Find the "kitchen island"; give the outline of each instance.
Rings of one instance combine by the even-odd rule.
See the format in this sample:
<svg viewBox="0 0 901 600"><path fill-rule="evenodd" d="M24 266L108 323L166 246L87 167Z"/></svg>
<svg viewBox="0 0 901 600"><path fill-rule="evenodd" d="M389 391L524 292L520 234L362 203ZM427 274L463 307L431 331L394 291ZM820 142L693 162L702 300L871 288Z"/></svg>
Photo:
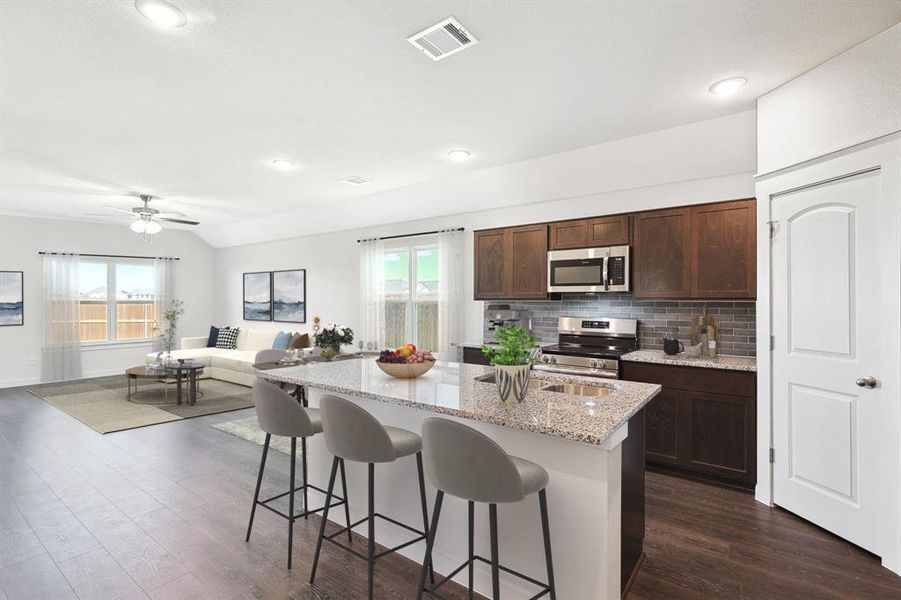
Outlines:
<svg viewBox="0 0 901 600"><path fill-rule="evenodd" d="M643 461L639 461L640 479L634 471L636 461L623 456L630 430L630 420L634 420L633 440L640 439L643 454L643 407L661 390L658 385L535 373L535 378L547 384L578 384L604 388L599 396L532 389L523 403L510 409L499 401L495 385L489 381L494 369L482 366L440 362L426 375L412 380L394 379L383 373L371 358L259 371L258 377L304 386L309 404L315 408L323 394L335 394L358 403L385 424L420 432L422 420L435 414L461 420L491 437L510 453L540 463L549 473L548 499L558 599L619 599L623 582L623 549L631 548L628 573L640 555L643 532ZM541 580L546 579L537 499L530 497L521 503L499 505L500 563ZM376 503L378 511L416 527L421 521L414 461L406 459L376 467ZM445 574L467 559L466 501L446 498L434 550L435 570ZM353 521L363 516L366 503L366 465L347 463L348 491ZM331 460L321 435L308 441L310 481L320 486L326 481ZM502 596L509 599L530 598L536 589L512 577L502 576ZM386 547L409 539L409 531L379 522L376 541ZM488 554L487 507L476 515L476 553ZM475 590L490 595L490 569L476 563ZM414 561L422 562L424 543L407 546L401 553ZM631 527L633 539L625 540L622 532ZM329 515L338 524L343 523L343 516ZM456 578L465 585L466 571ZM429 488L430 506L435 489Z"/></svg>

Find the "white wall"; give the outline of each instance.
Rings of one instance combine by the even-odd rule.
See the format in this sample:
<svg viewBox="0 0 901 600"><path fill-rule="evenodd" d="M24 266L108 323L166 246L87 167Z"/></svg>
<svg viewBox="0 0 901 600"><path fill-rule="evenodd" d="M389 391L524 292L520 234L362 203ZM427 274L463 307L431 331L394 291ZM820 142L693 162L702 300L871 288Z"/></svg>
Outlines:
<svg viewBox="0 0 901 600"><path fill-rule="evenodd" d="M583 181L608 168L604 161L592 163L557 161L557 169L544 173L543 192L545 201L476 212L469 212L440 217L219 249L216 254L217 323L247 327L265 327L275 330L290 328L290 324L242 322L242 272L307 268L307 320L319 315L324 321L337 321L357 329L359 320L358 246L355 241L361 237L384 236L456 226L466 228L465 282L466 296L465 337L471 340L481 340L482 303L473 301L472 250L472 230L670 206L750 197L754 196L754 120L742 114L668 131L622 141L617 154L615 143L606 145L605 154L617 155L616 168L645 176L623 179L611 174L612 179L631 182L631 188L567 197L573 181ZM649 156L659 156L661 139L670 150L682 147L678 163L687 165L685 171L674 169L671 161L650 161ZM503 167L492 170L495 179L483 183L503 195L503 183L520 170L518 165L510 165L508 171ZM640 180L653 181L658 185L635 187ZM466 196L451 206L468 205ZM288 218L279 232L293 223ZM725 152L732 158L726 161L721 160ZM679 178L686 173L691 174L687 181ZM425 192L423 200L432 196ZM443 182L434 182L435 189ZM379 202L392 201L381 197Z"/></svg>
<svg viewBox="0 0 901 600"><path fill-rule="evenodd" d="M0 327L0 387L27 385L40 381L41 372L42 318L42 258L37 252L45 250L106 254L179 256L181 260L174 267L174 294L185 301L186 312L180 323L179 335L205 335L211 322L210 315L214 303L213 268L215 262L214 251L193 233L185 231L166 230L155 236L152 245L145 244L123 224L102 224L0 215L0 270L24 270L25 325L18 327ZM143 363L143 355L151 350L148 344L124 348L83 350L83 372L86 377L125 372L125 368Z"/></svg>
<svg viewBox="0 0 901 600"><path fill-rule="evenodd" d="M754 110L502 166L465 172L455 176L363 196L342 202L339 210L331 211L321 204L307 204L303 209L201 230L200 235L216 248L305 236L323 232L363 228L375 224L439 218L444 216L493 208L510 207L562 199L588 197L602 193L745 172L755 169L756 151L756 118Z"/></svg>
<svg viewBox="0 0 901 600"><path fill-rule="evenodd" d="M901 130L901 24L898 24L763 96L758 101L758 168L761 175L791 166Z"/></svg>

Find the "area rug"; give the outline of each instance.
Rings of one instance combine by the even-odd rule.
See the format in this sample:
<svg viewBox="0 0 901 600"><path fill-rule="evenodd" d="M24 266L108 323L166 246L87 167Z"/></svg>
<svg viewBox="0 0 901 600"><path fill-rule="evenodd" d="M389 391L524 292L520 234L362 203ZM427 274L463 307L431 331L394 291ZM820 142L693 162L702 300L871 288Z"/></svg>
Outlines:
<svg viewBox="0 0 901 600"><path fill-rule="evenodd" d="M193 406L175 404L175 384L169 384L167 399L162 383L146 384L141 387L141 403L127 401L127 381L124 375L113 376L31 386L28 391L100 433L108 433L207 415L249 408L254 406L251 388L219 380L207 379L201 381L200 390L203 394Z"/></svg>
<svg viewBox="0 0 901 600"><path fill-rule="evenodd" d="M256 416L229 421L225 421L217 423L211 425L212 427L258 445L263 446L265 439L265 433L259 428ZM290 456L290 438L273 436L270 443L270 448ZM298 455L300 455L300 446L298 443Z"/></svg>

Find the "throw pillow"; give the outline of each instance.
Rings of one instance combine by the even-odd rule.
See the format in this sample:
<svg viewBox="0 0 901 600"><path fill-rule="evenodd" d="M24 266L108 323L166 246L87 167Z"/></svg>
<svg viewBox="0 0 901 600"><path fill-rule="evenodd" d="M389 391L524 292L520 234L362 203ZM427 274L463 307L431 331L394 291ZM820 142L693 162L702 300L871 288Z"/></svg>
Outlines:
<svg viewBox="0 0 901 600"><path fill-rule="evenodd" d="M308 348L312 346L309 335L310 334L304 333L305 334L295 333L291 339L288 348L291 349L297 349Z"/></svg>
<svg viewBox="0 0 901 600"><path fill-rule="evenodd" d="M214 326L211 326L210 329L207 342L206 347L213 348L211 347L216 347L216 344L220 329Z"/></svg>
<svg viewBox="0 0 901 600"><path fill-rule="evenodd" d="M227 327L220 329L216 344L216 348L227 349L235 349L237 344L237 340L239 333L239 328Z"/></svg>
<svg viewBox="0 0 901 600"><path fill-rule="evenodd" d="M291 333L282 331L278 333L275 337L272 346L273 349L287 350L292 337Z"/></svg>

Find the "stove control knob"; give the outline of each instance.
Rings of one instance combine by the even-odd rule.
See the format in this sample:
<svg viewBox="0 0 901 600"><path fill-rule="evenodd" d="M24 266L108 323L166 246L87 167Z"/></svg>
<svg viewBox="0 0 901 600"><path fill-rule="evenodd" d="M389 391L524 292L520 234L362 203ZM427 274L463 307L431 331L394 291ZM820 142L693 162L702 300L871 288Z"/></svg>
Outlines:
<svg viewBox="0 0 901 600"><path fill-rule="evenodd" d="M597 368L598 366L598 360L594 359L590 359L589 362L589 367L593 368Z"/></svg>
<svg viewBox="0 0 901 600"><path fill-rule="evenodd" d="M549 357L546 355L542 355L541 357L541 361L545 363L549 362Z"/></svg>
<svg viewBox="0 0 901 600"><path fill-rule="evenodd" d="M556 363L557 360L555 356L550 356L549 358L549 362L552 363Z"/></svg>

